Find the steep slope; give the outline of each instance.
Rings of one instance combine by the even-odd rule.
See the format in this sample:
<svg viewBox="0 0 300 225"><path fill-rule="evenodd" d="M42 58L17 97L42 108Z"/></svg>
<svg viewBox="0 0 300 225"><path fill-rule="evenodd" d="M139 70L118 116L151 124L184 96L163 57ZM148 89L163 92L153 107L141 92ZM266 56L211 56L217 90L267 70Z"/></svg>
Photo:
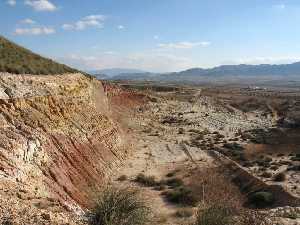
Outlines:
<svg viewBox="0 0 300 225"><path fill-rule="evenodd" d="M32 190L48 197L55 197L68 204L74 201L83 206L89 206L89 197L99 189L114 166L119 163L124 155L123 149L124 143L120 129L110 118L106 97L100 82L86 77L80 74L75 74L56 76L19 76L7 74L0 74L0 110L1 114L0 121L0 178L28 184Z"/></svg>
<svg viewBox="0 0 300 225"><path fill-rule="evenodd" d="M38 208L42 205L59 205L60 209L54 209L60 211L66 209L79 212L83 209L90 206L94 197L105 184L111 172L122 162L128 151L126 142L121 127L112 115L107 98L101 82L88 76L78 73L74 73L76 70L41 57L0 37L0 69L12 73L0 72L0 223L5 222L6 215L11 215L13 209L15 214L23 214L22 211L30 205L30 211L25 215L30 215L31 210L34 215L39 212ZM23 216L20 224L31 224L32 218ZM28 73L45 74L44 76L32 75ZM59 218L65 218L64 213Z"/></svg>
<svg viewBox="0 0 300 225"><path fill-rule="evenodd" d="M3 37L0 36L0 72L8 72L18 74L44 74L42 75L50 74L54 74L73 73L78 71L67 66L62 64L57 63L49 59L44 58L22 47L15 44L15 43L11 42Z"/></svg>

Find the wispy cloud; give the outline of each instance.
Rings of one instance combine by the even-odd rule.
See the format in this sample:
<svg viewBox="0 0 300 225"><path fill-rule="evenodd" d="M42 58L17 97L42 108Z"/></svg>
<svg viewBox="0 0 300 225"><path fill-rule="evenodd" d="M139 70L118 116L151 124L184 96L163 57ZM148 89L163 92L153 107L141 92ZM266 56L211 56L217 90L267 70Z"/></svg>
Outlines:
<svg viewBox="0 0 300 225"><path fill-rule="evenodd" d="M158 40L159 38L159 36L158 35L154 35L153 38L153 39Z"/></svg>
<svg viewBox="0 0 300 225"><path fill-rule="evenodd" d="M185 41L187 42L168 43L164 43L158 44L158 47L168 49L192 49L192 48L201 46L203 47L207 46L211 44L212 43L204 41L202 42L189 42Z"/></svg>
<svg viewBox="0 0 300 225"><path fill-rule="evenodd" d="M53 27L47 26L42 25L35 21L29 18L27 18L20 21L19 20L19 24L17 24L17 28L13 31L14 35L25 35L29 36L30 35L34 36L41 35L48 35L56 33L56 31Z"/></svg>
<svg viewBox="0 0 300 225"><path fill-rule="evenodd" d="M275 9L284 10L286 7L286 5L282 3L280 4L273 5L274 10Z"/></svg>
<svg viewBox="0 0 300 225"><path fill-rule="evenodd" d="M300 61L300 56L267 56L263 57L252 57L239 59L233 60L228 60L221 63L222 64L252 64L256 65L257 64L283 64L296 62Z"/></svg>
<svg viewBox="0 0 300 225"><path fill-rule="evenodd" d="M87 16L74 23L63 24L62 27L65 30L84 30L87 28L92 27L101 28L103 27L103 23L106 18L106 16L102 15L90 15L88 16Z"/></svg>
<svg viewBox="0 0 300 225"><path fill-rule="evenodd" d="M11 6L15 6L17 4L16 0L7 0L6 3Z"/></svg>
<svg viewBox="0 0 300 225"><path fill-rule="evenodd" d="M95 70L100 69L120 67L125 68L132 68L144 70L148 71L161 72L168 72L178 70L182 70L196 66L196 65L191 59L180 56L169 54L157 53L149 52L133 53L129 53L124 55L113 52L102 52L101 54L92 56L83 56L79 54L75 54L67 56L63 58L56 59L64 63L83 70Z"/></svg>
<svg viewBox="0 0 300 225"><path fill-rule="evenodd" d="M103 52L104 54L111 55L117 55L118 53L119 52L111 51L107 51Z"/></svg>
<svg viewBox="0 0 300 225"><path fill-rule="evenodd" d="M119 25L116 27L120 30L121 30L125 29L125 26L121 25Z"/></svg>
<svg viewBox="0 0 300 225"><path fill-rule="evenodd" d="M20 23L25 24L34 24L37 22L29 18L27 18L22 20L21 19Z"/></svg>
<svg viewBox="0 0 300 225"><path fill-rule="evenodd" d="M32 28L16 28L14 32L15 35L47 35L54 34L56 32L54 28L48 27L34 27Z"/></svg>
<svg viewBox="0 0 300 225"><path fill-rule="evenodd" d="M47 0L25 0L25 5L31 6L34 10L39 11L53 11L57 10L57 7L51 2Z"/></svg>

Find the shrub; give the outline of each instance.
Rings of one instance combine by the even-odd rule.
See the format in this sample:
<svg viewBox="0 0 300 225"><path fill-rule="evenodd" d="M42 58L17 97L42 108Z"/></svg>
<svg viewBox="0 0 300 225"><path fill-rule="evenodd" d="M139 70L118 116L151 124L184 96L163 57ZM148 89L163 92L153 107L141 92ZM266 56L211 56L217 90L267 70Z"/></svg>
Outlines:
<svg viewBox="0 0 300 225"><path fill-rule="evenodd" d="M176 173L180 172L180 169L176 169L166 174L166 177L170 178L175 176L176 174Z"/></svg>
<svg viewBox="0 0 300 225"><path fill-rule="evenodd" d="M269 161L264 159L257 159L255 162L258 166L267 168L271 166Z"/></svg>
<svg viewBox="0 0 300 225"><path fill-rule="evenodd" d="M253 167L254 165L255 164L251 161L245 161L240 164L244 167Z"/></svg>
<svg viewBox="0 0 300 225"><path fill-rule="evenodd" d="M197 199L192 194L191 190L188 189L184 187L179 187L173 190L167 191L163 193L166 197L167 200L172 203L178 204L191 206L195 206L197 202Z"/></svg>
<svg viewBox="0 0 300 225"><path fill-rule="evenodd" d="M178 130L178 134L184 134L184 129L183 128L179 128Z"/></svg>
<svg viewBox="0 0 300 225"><path fill-rule="evenodd" d="M294 161L300 161L300 157L298 156L294 156L296 157L291 157L291 160Z"/></svg>
<svg viewBox="0 0 300 225"><path fill-rule="evenodd" d="M265 178L271 178L272 177L272 173L268 172L264 171L266 172L264 172L260 175Z"/></svg>
<svg viewBox="0 0 300 225"><path fill-rule="evenodd" d="M118 179L118 181L123 181L127 180L127 176L125 175L121 175Z"/></svg>
<svg viewBox="0 0 300 225"><path fill-rule="evenodd" d="M173 172L168 172L170 173L166 174L166 177L173 177L175 174L174 170Z"/></svg>
<svg viewBox="0 0 300 225"><path fill-rule="evenodd" d="M238 219L237 225L264 225L271 224L265 220L267 219L264 214L259 212L259 211L248 210L244 211L244 209L241 213L241 214Z"/></svg>
<svg viewBox="0 0 300 225"><path fill-rule="evenodd" d="M290 171L300 171L300 165L292 165L288 167L287 170Z"/></svg>
<svg viewBox="0 0 300 225"><path fill-rule="evenodd" d="M217 205L219 204L211 206L208 208L203 210L199 209L197 213L196 222L193 224L196 225L233 225L233 214L231 208L228 207L224 205Z"/></svg>
<svg viewBox="0 0 300 225"><path fill-rule="evenodd" d="M166 181L166 183L167 185L173 188L175 188L183 185L183 181L181 179L177 178L173 178Z"/></svg>
<svg viewBox="0 0 300 225"><path fill-rule="evenodd" d="M273 170L277 170L279 167L277 165L273 165L269 167L271 168L269 169Z"/></svg>
<svg viewBox="0 0 300 225"><path fill-rule="evenodd" d="M270 206L274 203L274 197L272 193L266 191L262 191L260 192L256 192L250 195L249 198L249 203L255 207L262 208Z"/></svg>
<svg viewBox="0 0 300 225"><path fill-rule="evenodd" d="M136 182L144 185L150 187L158 185L158 181L157 183L154 176L147 176L143 174L138 174L138 175L135 180Z"/></svg>
<svg viewBox="0 0 300 225"><path fill-rule="evenodd" d="M223 145L223 147L234 151L242 151L244 148L239 144L235 142L231 143L227 143Z"/></svg>
<svg viewBox="0 0 300 225"><path fill-rule="evenodd" d="M279 173L275 175L274 174L273 180L277 182L282 182L286 180L286 175L283 173Z"/></svg>
<svg viewBox="0 0 300 225"><path fill-rule="evenodd" d="M90 224L93 225L144 225L148 220L150 214L150 210L143 201L139 198L137 193L135 190L125 189L117 189L113 187L106 189L100 197L96 202L95 206L92 210Z"/></svg>
<svg viewBox="0 0 300 225"><path fill-rule="evenodd" d="M14 222L9 218L4 218L3 223L2 221L2 225L13 225L16 223Z"/></svg>
<svg viewBox="0 0 300 225"><path fill-rule="evenodd" d="M156 186L155 185L154 190L159 191L161 191L166 189L166 186L164 184L160 184Z"/></svg>

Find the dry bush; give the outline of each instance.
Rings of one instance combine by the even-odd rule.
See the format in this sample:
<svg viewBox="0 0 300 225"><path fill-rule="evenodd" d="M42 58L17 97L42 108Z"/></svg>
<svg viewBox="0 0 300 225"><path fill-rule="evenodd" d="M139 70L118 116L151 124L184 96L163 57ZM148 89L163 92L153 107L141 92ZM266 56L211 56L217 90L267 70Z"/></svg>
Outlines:
<svg viewBox="0 0 300 225"><path fill-rule="evenodd" d="M231 208L223 204L216 204L203 209L199 209L197 213L196 220L194 224L195 225L234 225L233 218L234 215Z"/></svg>
<svg viewBox="0 0 300 225"><path fill-rule="evenodd" d="M231 182L223 173L225 171L223 167L217 168L210 168L193 171L195 172L192 175L187 181L187 186L189 186L192 191L194 195L198 197L199 201L204 202L209 205L213 205L219 202L226 202L230 203L232 208L241 208L243 204L246 199L241 193L238 187Z"/></svg>
<svg viewBox="0 0 300 225"><path fill-rule="evenodd" d="M183 183L182 179L176 177L174 178L169 179L163 182L167 183L166 184L172 188L174 188L179 187L183 185Z"/></svg>
<svg viewBox="0 0 300 225"><path fill-rule="evenodd" d="M159 182L157 182L154 176L146 176L146 175L141 173L140 175L139 173L135 179L135 183L136 182L148 187L151 187L159 185Z"/></svg>
<svg viewBox="0 0 300 225"><path fill-rule="evenodd" d="M192 192L191 190L186 187L181 186L171 190L167 191L166 190L163 194L169 202L186 206L195 206L197 202L197 198L196 197Z"/></svg>
<svg viewBox="0 0 300 225"><path fill-rule="evenodd" d="M150 211L143 200L139 198L137 191L130 189L119 189L112 187L108 187L96 201L94 208L92 209L90 219L91 217L90 224L93 225L142 225L146 224L149 220Z"/></svg>
<svg viewBox="0 0 300 225"><path fill-rule="evenodd" d="M217 167L215 168L199 169L191 173L191 177L188 178L185 183L192 191L192 195L197 197L201 203L197 212L195 225L264 225L264 218L258 214L256 212L243 207L243 206L247 199L240 191L239 187L232 183L230 177L226 176L226 169L223 167Z"/></svg>

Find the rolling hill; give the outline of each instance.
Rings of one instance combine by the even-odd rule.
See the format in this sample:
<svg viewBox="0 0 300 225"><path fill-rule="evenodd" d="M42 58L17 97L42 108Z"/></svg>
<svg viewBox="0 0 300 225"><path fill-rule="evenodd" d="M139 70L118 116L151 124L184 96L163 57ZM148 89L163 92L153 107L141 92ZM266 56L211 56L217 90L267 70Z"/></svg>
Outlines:
<svg viewBox="0 0 300 225"><path fill-rule="evenodd" d="M282 84L295 85L296 81L299 85L300 79L300 61L295 63L289 64L269 65L271 64L251 65L242 64L240 65L224 65L208 69L198 68L194 68L178 72L158 74L150 73L127 73L112 77L109 79L116 80L125 80L146 81L150 81L178 83L223 83L221 84L230 83L257 84Z"/></svg>
<svg viewBox="0 0 300 225"><path fill-rule="evenodd" d="M45 58L26 49L12 42L1 36L0 37L0 72L7 72L17 74L35 74L39 75L54 74L73 73L78 71L67 66L62 64L57 63L50 59Z"/></svg>
<svg viewBox="0 0 300 225"><path fill-rule="evenodd" d="M290 64L270 65L271 64L251 65L244 64L236 65L224 65L208 69L194 68L176 73L168 74L171 76L175 76L179 77L182 76L187 77L187 76L191 77L204 76L259 76L257 75L263 76L286 75L300 75L300 61L295 63Z"/></svg>

